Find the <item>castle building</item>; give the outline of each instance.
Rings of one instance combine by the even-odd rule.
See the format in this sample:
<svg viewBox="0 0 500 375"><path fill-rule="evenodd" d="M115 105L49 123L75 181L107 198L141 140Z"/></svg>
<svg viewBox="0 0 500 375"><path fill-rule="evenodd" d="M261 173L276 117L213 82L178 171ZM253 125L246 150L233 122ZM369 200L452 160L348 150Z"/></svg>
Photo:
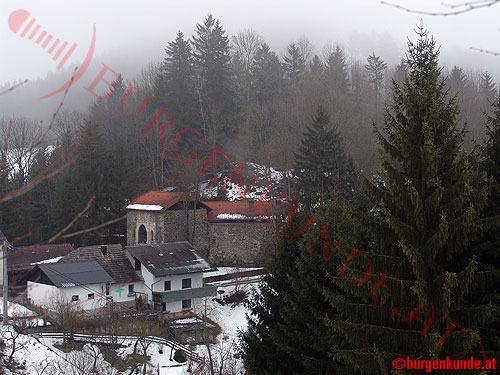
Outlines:
<svg viewBox="0 0 500 375"><path fill-rule="evenodd" d="M271 258L277 237L273 232L276 225L275 221L281 221L282 206L279 201L263 201L259 202L247 201L230 202L226 201L200 201L179 192L149 191L135 199L126 206L127 212L127 246L148 243L162 243L188 241L213 263L218 266L231 266L244 267L265 265Z"/></svg>

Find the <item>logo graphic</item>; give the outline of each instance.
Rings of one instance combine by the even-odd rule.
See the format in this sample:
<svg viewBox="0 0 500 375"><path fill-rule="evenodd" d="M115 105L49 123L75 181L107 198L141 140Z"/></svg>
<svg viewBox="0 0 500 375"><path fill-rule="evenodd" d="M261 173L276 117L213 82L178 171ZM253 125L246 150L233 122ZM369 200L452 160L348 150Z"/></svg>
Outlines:
<svg viewBox="0 0 500 375"><path fill-rule="evenodd" d="M34 17L30 17L30 13L23 9L19 9L12 12L8 18L8 24L11 31L16 34L23 28L19 35L24 38L28 35L28 40L33 40L40 30L41 31L34 42L39 45L44 49L48 47L47 51L49 55L53 55L51 60L56 61L62 56L56 68L61 69L77 47L77 43L73 43L69 49L65 52L66 48L69 44L64 40L60 46L61 40L46 32L46 30L41 30L40 24L35 24L36 20ZM91 43L89 50L83 63L71 78L71 79L58 89L40 99L44 99L64 91L79 80L86 71L94 53L95 45L96 29L94 25Z"/></svg>

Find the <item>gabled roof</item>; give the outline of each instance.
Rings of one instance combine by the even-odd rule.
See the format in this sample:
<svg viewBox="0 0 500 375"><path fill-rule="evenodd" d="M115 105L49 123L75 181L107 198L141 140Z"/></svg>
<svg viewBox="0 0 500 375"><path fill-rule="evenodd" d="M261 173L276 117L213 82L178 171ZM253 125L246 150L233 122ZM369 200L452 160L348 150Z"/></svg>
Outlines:
<svg viewBox="0 0 500 375"><path fill-rule="evenodd" d="M99 264L95 261L87 261L83 262L66 263L44 264L36 265L56 287L71 287L81 285L86 285L112 282L113 280Z"/></svg>
<svg viewBox="0 0 500 375"><path fill-rule="evenodd" d="M242 220L266 220L268 216L282 214L282 207L274 201L260 201L256 202L250 201L239 201L235 202L219 201L204 201L200 202L208 208L207 219L209 221L231 220L235 221ZM266 205L268 207L269 213L266 209Z"/></svg>
<svg viewBox="0 0 500 375"><path fill-rule="evenodd" d="M152 191L151 191L143 194L131 201L125 208L131 210L156 211L163 211L171 207L177 203L185 199L185 194L181 192ZM190 197L187 197L188 200L194 200Z"/></svg>
<svg viewBox="0 0 500 375"><path fill-rule="evenodd" d="M88 261L96 261L112 278L117 283L127 283L142 280L142 278L137 274L125 253L124 252L121 244L114 244L112 245L102 245L82 247L78 248L62 258L58 263L68 263L87 260ZM105 246L105 256L102 247Z"/></svg>
<svg viewBox="0 0 500 375"><path fill-rule="evenodd" d="M54 263L58 261L58 258L65 256L75 249L68 243L64 243L62 244L54 244L35 246L14 247L8 254L8 271L30 270L37 263L45 262L50 263Z"/></svg>
<svg viewBox="0 0 500 375"><path fill-rule="evenodd" d="M148 244L132 246L127 246L126 251L143 265L156 277L204 272L216 270L216 267L212 265L209 261L202 257L196 249L188 242L176 242L153 245Z"/></svg>

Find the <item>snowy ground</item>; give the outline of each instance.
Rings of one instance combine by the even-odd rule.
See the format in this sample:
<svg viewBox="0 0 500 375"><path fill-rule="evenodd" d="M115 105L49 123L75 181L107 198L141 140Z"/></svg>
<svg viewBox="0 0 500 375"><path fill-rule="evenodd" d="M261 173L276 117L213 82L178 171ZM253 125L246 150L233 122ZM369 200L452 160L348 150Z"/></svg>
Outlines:
<svg viewBox="0 0 500 375"><path fill-rule="evenodd" d="M37 339L27 335L22 335L16 341L18 348L13 355L17 362L23 364L25 368L21 373L27 375L39 375L42 368L48 366L57 372L46 371L45 374L55 375L76 373L73 367L77 365L86 366L94 362L94 358L98 358L99 374L105 374L116 375L117 373L99 354L97 347L88 345L81 351L73 351L69 353L65 353L52 346L61 340L48 338ZM243 304L233 307L226 305L222 306L213 298L208 298L206 305L207 315L221 326L222 334L218 337L220 344L214 346L214 352L226 344L226 348L237 340L237 330L246 328L246 316L247 310ZM188 364L179 365L176 361L170 361L170 348L166 346L161 347L163 353L160 353L160 345L153 342L146 351L151 358L149 367L155 375L158 367L161 375L187 375ZM4 352L7 357L11 353L13 332L10 326L0 327L0 334L6 345ZM221 297L230 294L237 289L244 289L251 293L251 289L258 284L252 284L225 286L219 287L218 291L225 292L217 294ZM9 304L9 316L32 315L31 311L18 304ZM134 340L126 340L122 343L127 346L117 351L122 357L133 352ZM219 273L233 272L234 269L220 267ZM195 306L196 312L203 313L205 309L204 303L203 306ZM199 347L195 350L201 354L205 354L205 348Z"/></svg>

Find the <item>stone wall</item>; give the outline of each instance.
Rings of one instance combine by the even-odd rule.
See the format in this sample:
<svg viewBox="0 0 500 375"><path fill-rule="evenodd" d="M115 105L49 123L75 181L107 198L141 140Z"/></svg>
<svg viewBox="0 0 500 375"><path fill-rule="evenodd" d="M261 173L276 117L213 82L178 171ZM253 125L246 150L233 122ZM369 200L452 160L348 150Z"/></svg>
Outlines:
<svg viewBox="0 0 500 375"><path fill-rule="evenodd" d="M133 245L138 243L138 232L140 225L144 225L147 232L147 242L155 241L162 242L164 241L163 236L163 223L162 214L157 212L129 210L127 213L127 245ZM151 236L151 231L154 234Z"/></svg>
<svg viewBox="0 0 500 375"><path fill-rule="evenodd" d="M272 257L276 237L269 229L266 222L206 222L207 212L205 207L186 211L182 209L176 210L172 209L161 212L134 211L129 210L127 214L127 245L137 244L138 230L141 224L145 226L148 234L147 243L151 241L151 231L153 231L153 240L162 243L171 242L188 241L205 257L218 266L261 266L267 263Z"/></svg>
<svg viewBox="0 0 500 375"><path fill-rule="evenodd" d="M273 254L276 237L269 229L266 222L211 222L209 225L210 245L208 259L218 266L237 266L241 267L256 266L261 266L269 262Z"/></svg>

